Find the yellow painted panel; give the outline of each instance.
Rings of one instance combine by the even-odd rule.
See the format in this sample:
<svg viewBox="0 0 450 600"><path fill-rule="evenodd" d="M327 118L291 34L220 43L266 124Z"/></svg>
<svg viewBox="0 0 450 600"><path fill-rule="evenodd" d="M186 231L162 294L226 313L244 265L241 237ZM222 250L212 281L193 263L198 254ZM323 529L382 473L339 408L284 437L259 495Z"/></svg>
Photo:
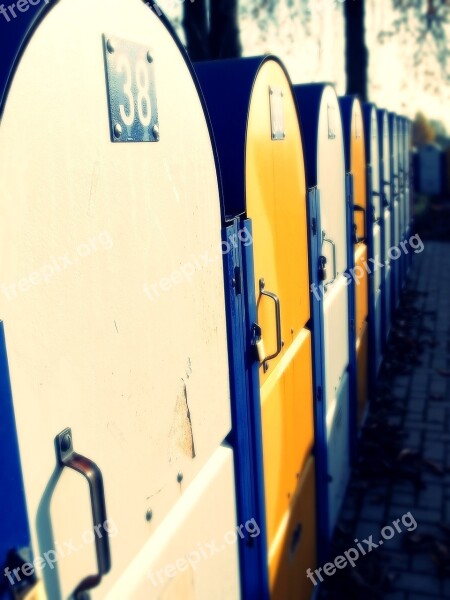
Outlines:
<svg viewBox="0 0 450 600"><path fill-rule="evenodd" d="M267 291L274 292L280 298L282 335L284 347L280 355L269 363L269 373L260 372L262 385L304 327L310 316L306 208L306 187L303 152L296 108L289 81L279 64L274 61L268 61L262 66L255 83L249 113L246 152L246 192L247 214L253 223L253 228L256 296L259 297L259 279L264 278ZM258 321L261 327L266 354L272 354L276 348L275 308L271 298L261 297L258 308ZM281 90L286 138L282 140L271 140L271 121L269 95L270 88Z"/></svg>
<svg viewBox="0 0 450 600"><path fill-rule="evenodd" d="M364 129L360 102L357 99L354 103L353 108L351 134L351 171L353 175L354 203L367 209L366 172L366 159L365 152ZM364 236L364 212L355 212L354 221L357 226L357 234L359 238Z"/></svg>
<svg viewBox="0 0 450 600"><path fill-rule="evenodd" d="M316 569L316 526L315 503L315 464L314 459L310 457L304 469L291 505L279 530L276 541L270 553L269 560L271 599L276 600L307 600L311 598L314 586L306 576L307 568Z"/></svg>
<svg viewBox="0 0 450 600"><path fill-rule="evenodd" d="M369 338L367 321L363 327L360 338L357 344L357 391L358 413L358 423L361 424L364 417L367 404L368 394L368 336Z"/></svg>
<svg viewBox="0 0 450 600"><path fill-rule="evenodd" d="M367 260L367 246L364 244L358 244L355 248L355 291L356 313L356 336L359 340L365 321L366 323L368 312L368 274L364 264ZM359 276L362 271L362 275L360 278Z"/></svg>
<svg viewBox="0 0 450 600"><path fill-rule="evenodd" d="M312 447L314 439L313 420L311 335L308 330L303 330L263 386L262 406L263 446L266 495L266 512L269 548L273 541L278 529L297 487L300 475Z"/></svg>

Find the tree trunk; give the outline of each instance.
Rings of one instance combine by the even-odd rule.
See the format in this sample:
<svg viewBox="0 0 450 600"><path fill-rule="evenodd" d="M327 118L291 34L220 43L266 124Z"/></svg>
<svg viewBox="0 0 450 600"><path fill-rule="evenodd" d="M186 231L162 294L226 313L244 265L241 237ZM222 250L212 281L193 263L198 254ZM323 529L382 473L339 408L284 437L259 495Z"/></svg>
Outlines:
<svg viewBox="0 0 450 600"><path fill-rule="evenodd" d="M368 77L368 52L365 43L364 0L347 0L344 4L344 11L346 23L346 61L347 83L347 94L358 94L363 102L367 101Z"/></svg>
<svg viewBox="0 0 450 600"><path fill-rule="evenodd" d="M238 0L210 0L210 26L209 43L211 58L215 59L222 58L235 58L240 56L242 51L239 34L238 17Z"/></svg>
<svg viewBox="0 0 450 600"><path fill-rule="evenodd" d="M210 59L208 27L207 10L207 0L185 0L183 14L183 27L185 32L187 49L189 56L192 61L198 61Z"/></svg>

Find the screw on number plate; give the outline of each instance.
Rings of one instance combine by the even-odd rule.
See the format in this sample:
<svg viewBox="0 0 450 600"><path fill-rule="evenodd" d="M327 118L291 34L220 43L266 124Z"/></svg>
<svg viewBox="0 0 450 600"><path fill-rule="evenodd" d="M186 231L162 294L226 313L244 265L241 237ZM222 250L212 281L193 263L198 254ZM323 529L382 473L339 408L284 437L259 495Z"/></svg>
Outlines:
<svg viewBox="0 0 450 600"><path fill-rule="evenodd" d="M113 132L115 137L118 138L122 135L122 127L120 124L116 124L114 127Z"/></svg>
<svg viewBox="0 0 450 600"><path fill-rule="evenodd" d="M158 125L155 124L152 129L152 131L154 138L158 141L160 138L159 128Z"/></svg>

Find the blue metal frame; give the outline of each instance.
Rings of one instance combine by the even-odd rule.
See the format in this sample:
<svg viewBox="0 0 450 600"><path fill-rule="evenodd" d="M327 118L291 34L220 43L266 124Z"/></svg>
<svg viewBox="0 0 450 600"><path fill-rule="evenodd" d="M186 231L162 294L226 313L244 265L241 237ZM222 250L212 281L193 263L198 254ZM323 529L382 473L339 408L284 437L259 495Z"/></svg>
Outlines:
<svg viewBox="0 0 450 600"><path fill-rule="evenodd" d="M8 579L4 575L4 570L9 562L8 554L13 551L18 555L22 553L26 554L26 560L32 559L30 536L20 458L9 372L5 338L4 325L0 321L0 475L1 479L0 498L0 600L10 598Z"/></svg>
<svg viewBox="0 0 450 600"><path fill-rule="evenodd" d="M261 533L251 546L241 543L240 556L242 598L247 599L260 598L264 600L269 598L269 581L265 499L259 368L252 337L252 324L257 321L253 258L253 246L240 244L239 256L235 256L226 273L227 316L229 332L231 392L233 428L229 438L235 453L235 474L238 517L239 523L253 517L258 521ZM199 63L194 66L203 91L212 125L214 139L217 149L224 208L222 214L224 224L233 222L226 230L235 234L244 229L252 235L252 221L245 218L246 207L245 152L248 114L254 82L262 65L273 57L258 57L239 61L229 60ZM223 106L231 106L233 110L233 119L223 119ZM237 280L236 269L238 267L240 287L238 295L232 281Z"/></svg>
<svg viewBox="0 0 450 600"><path fill-rule="evenodd" d="M396 126L397 115L394 113L389 113L389 140L391 168L390 170L391 188L391 246L394 246L396 235L396 229L398 225L395 214L395 201L398 197L397 187L399 186L398 177L394 175L394 126ZM399 275L398 260L391 260L391 318L393 319L395 315L399 299ZM397 131L397 141L398 139L398 129Z"/></svg>
<svg viewBox="0 0 450 600"><path fill-rule="evenodd" d="M310 324L313 334L313 376L315 395L314 411L315 425L315 447L316 469L317 503L318 544L319 563L323 564L328 558L331 539L329 517L329 489L328 452L326 418L325 355L324 344L324 323L323 302L312 293L311 302L311 320ZM322 98L326 83L318 83L294 86L305 143L304 147L309 191L308 198L309 248L311 289L318 289L320 285L318 265L322 250L320 210L320 191L318 187L318 128ZM355 454L357 413L356 394L356 354L355 350L354 311L355 303L353 282L350 278L348 288L349 326L349 360L348 369L350 395L349 399L350 437L350 461ZM352 220L353 208L349 201L349 188L346 181L347 204L345 217L348 238ZM347 272L353 265L353 241L349 245L347 239Z"/></svg>
<svg viewBox="0 0 450 600"><path fill-rule="evenodd" d="M240 238L239 233L246 227L245 233L251 235L251 221L246 221L243 228L243 224L238 218L223 230L223 240L229 243L231 250L224 258L225 293L226 301L232 420L232 430L228 437L228 441L234 449L234 458L238 522L243 523L254 518L260 527L261 534L249 544L249 539L239 539L239 546L242 598L268 598L268 570L262 566L267 564L267 551L265 506L263 472L261 428L261 415L259 395L259 381L252 387L248 375L248 365L253 362L250 353L251 342L247 333L250 329L247 317L248 293L254 291L254 280L249 280L249 268L243 266L250 262L253 275L253 258L252 247L236 243Z"/></svg>
<svg viewBox="0 0 450 600"><path fill-rule="evenodd" d="M344 142L344 148L346 171L347 209L347 255L348 267L347 274L351 281L349 288L349 321L350 325L349 336L349 349L350 401L351 405L350 424L351 437L350 442L352 463L356 461L358 453L358 440L359 436L358 411L357 363L356 344L356 298L355 283L350 271L354 264L355 257L354 234L354 198L353 175L351 171L351 134L353 107L356 96L345 96L339 98L339 102L342 118ZM366 221L365 226L368 236L368 240L372 237L369 233L373 228L372 220L368 209L370 204L367 197ZM372 339L370 327L371 313L370 307L371 279L369 274L369 284L368 288L369 300L368 315L369 325L369 348ZM368 386L370 401L370 386Z"/></svg>
<svg viewBox="0 0 450 600"><path fill-rule="evenodd" d="M382 261L385 266L387 257L385 252L386 248L386 227L384 219L384 211L389 207L390 217L392 219L391 203L387 199L384 191L386 183L390 186L392 182L386 180L385 171L384 142L384 119L387 112L383 109L377 109L377 119L379 140L380 182L382 213L382 230L381 251ZM388 307L389 300L387 296L388 291L386 287L386 278L383 273L382 296L382 351L384 355L386 349L388 336L390 329L390 311ZM388 136L389 134L389 121L388 123Z"/></svg>
<svg viewBox="0 0 450 600"><path fill-rule="evenodd" d="M330 542L328 496L329 481L328 476L328 454L327 447L326 414L325 381L324 374L325 364L324 331L322 299L318 300L316 296L312 293L312 289L319 289L321 282L319 278L319 257L321 253L321 240L320 195L316 186L308 190L308 225L309 265L311 288L310 300L311 314L309 326L312 336L313 379L314 401L314 424L315 432L314 441L315 473L316 477L317 531L318 564L324 564L328 558Z"/></svg>
<svg viewBox="0 0 450 600"><path fill-rule="evenodd" d="M371 142L372 136L372 115L376 105L366 102L363 106L363 116L365 136L366 166L367 209L368 233L368 258L376 259L381 257L375 257L375 248L373 234L373 229L375 225L379 225L380 229L380 248L382 256L384 245L384 225L383 214L384 208L381 201L380 202L380 212L378 220L374 218L375 212L373 182L373 162ZM382 339L376 327L376 300L375 277L372 271L369 276L369 339L371 342L369 345L369 397L373 397L379 368L378 361L377 347L379 347L381 354L382 344ZM384 291L384 273L381 274L381 297L383 297ZM380 177L380 200L382 200L382 182ZM378 137L378 120L377 122L376 134Z"/></svg>

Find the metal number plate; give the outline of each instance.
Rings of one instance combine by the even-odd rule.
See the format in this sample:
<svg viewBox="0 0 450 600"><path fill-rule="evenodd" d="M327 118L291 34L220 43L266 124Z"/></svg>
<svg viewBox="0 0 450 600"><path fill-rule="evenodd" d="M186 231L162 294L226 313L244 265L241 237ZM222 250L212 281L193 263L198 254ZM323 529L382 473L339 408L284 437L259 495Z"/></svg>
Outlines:
<svg viewBox="0 0 450 600"><path fill-rule="evenodd" d="M285 130L284 117L283 94L281 89L269 87L270 108L271 128L271 134L272 140L282 140L286 138Z"/></svg>
<svg viewBox="0 0 450 600"><path fill-rule="evenodd" d="M111 141L116 142L156 142L160 139L154 72L154 59L150 48L112 36L103 35L103 46L105 62Z"/></svg>

